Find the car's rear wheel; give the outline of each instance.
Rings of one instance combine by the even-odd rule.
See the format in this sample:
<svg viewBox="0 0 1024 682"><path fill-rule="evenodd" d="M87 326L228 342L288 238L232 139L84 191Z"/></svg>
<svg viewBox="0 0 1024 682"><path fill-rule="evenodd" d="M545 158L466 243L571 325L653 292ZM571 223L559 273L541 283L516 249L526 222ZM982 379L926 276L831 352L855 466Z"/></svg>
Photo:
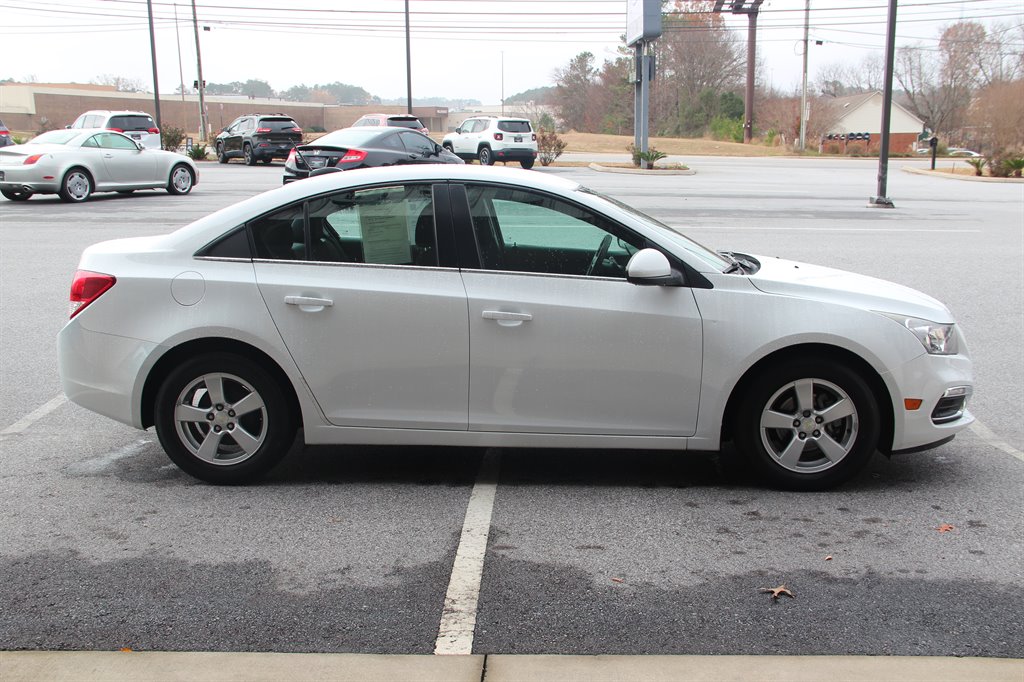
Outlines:
<svg viewBox="0 0 1024 682"><path fill-rule="evenodd" d="M22 190L4 189L0 189L0 194L1 194L8 199L14 201L27 201L34 193Z"/></svg>
<svg viewBox="0 0 1024 682"><path fill-rule="evenodd" d="M534 159L526 159L520 161L522 168L527 169L531 169L534 167L535 161Z"/></svg>
<svg viewBox="0 0 1024 682"><path fill-rule="evenodd" d="M272 162L272 158L265 158L261 160L263 164L268 165L270 165Z"/></svg>
<svg viewBox="0 0 1024 682"><path fill-rule="evenodd" d="M224 149L222 144L216 144L216 154L218 162L222 164L227 164L229 160Z"/></svg>
<svg viewBox="0 0 1024 682"><path fill-rule="evenodd" d="M880 430L880 414L876 398L864 380L848 367L823 360L808 359L788 362L767 370L750 386L737 411L734 432L737 448L773 484L791 490L821 490L836 486L857 474L867 463L877 448Z"/></svg>
<svg viewBox="0 0 1024 682"><path fill-rule="evenodd" d="M64 176L58 193L61 199L67 202L83 202L89 198L93 190L92 180L87 171L82 168L77 167L69 170Z"/></svg>
<svg viewBox="0 0 1024 682"><path fill-rule="evenodd" d="M190 192L194 183L194 177L191 169L187 166L183 164L178 164L172 169L167 186L167 190L170 194L177 195L184 195Z"/></svg>
<svg viewBox="0 0 1024 682"><path fill-rule="evenodd" d="M243 150L244 160L247 165L252 166L256 164L257 160L252 149L251 145L246 144Z"/></svg>
<svg viewBox="0 0 1024 682"><path fill-rule="evenodd" d="M478 153L478 157L480 165L489 166L494 164L491 148L487 147L481 147Z"/></svg>
<svg viewBox="0 0 1024 682"><path fill-rule="evenodd" d="M216 484L238 484L250 482L263 476L285 456L293 441L296 427L281 386L269 372L246 358L228 353L213 353L186 361L174 369L160 387L156 400L156 429L161 444L168 455L180 468L199 479Z"/></svg>

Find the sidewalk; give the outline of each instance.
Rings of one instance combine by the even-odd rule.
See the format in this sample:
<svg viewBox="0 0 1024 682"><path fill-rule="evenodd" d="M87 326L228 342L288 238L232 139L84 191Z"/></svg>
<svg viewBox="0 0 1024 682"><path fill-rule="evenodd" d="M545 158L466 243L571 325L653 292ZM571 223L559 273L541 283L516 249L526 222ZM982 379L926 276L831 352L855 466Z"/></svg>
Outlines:
<svg viewBox="0 0 1024 682"><path fill-rule="evenodd" d="M1024 679L1024 659L855 656L632 656L482 655L463 656L182 652L23 652L0 652L0 678L5 682L162 682L206 681L213 682L328 681L519 682L610 682L614 681L697 682L751 681L764 682L876 682L890 680L904 682L1020 682Z"/></svg>

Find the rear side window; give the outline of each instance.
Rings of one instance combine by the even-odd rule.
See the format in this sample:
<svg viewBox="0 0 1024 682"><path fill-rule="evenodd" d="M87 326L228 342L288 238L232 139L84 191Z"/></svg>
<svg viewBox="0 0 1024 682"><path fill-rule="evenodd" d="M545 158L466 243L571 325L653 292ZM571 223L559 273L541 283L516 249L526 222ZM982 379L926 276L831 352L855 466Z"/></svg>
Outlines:
<svg viewBox="0 0 1024 682"><path fill-rule="evenodd" d="M403 127L417 130L423 127L420 121L415 118L389 118L387 122L387 126L398 127Z"/></svg>
<svg viewBox="0 0 1024 682"><path fill-rule="evenodd" d="M498 122L497 126L499 130L511 133L528 133L532 132L530 123L527 121L504 120Z"/></svg>
<svg viewBox="0 0 1024 682"><path fill-rule="evenodd" d="M269 128L273 132L294 132L299 126L293 119L286 119L277 118L273 119L261 119L259 123L259 128Z"/></svg>
<svg viewBox="0 0 1024 682"><path fill-rule="evenodd" d="M106 127L129 131L147 131L152 128L156 127L154 121L150 116L136 115L116 115L111 117Z"/></svg>

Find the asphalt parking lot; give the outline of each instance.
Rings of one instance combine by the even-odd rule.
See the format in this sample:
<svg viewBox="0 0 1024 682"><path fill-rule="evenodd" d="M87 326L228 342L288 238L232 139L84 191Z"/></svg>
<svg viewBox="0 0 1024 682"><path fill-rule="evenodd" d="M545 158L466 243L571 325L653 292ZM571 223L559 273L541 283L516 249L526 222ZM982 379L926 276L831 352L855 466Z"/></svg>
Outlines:
<svg viewBox="0 0 1024 682"><path fill-rule="evenodd" d="M920 159L894 163L888 179L894 210L867 209L878 163L865 160L687 158L695 176L641 177L573 168L548 169L628 202L710 246L827 264L904 283L945 301L962 324L976 365L975 426L938 450L874 461L860 477L837 491L812 494L779 493L750 480L734 457L692 453L297 447L265 483L238 489L199 484L169 463L152 432L138 432L69 404L60 397L54 338L66 318L68 286L82 248L98 240L167 232L242 198L280 186L281 167L202 164L199 185L186 198L155 192L97 197L80 206L45 197L0 204L0 497L0 649L431 653L445 641L443 623L464 654L841 654L1024 657L1022 506L1024 499L1024 421L1020 413L1024 366L1024 185L964 182L901 173L899 163L926 166ZM484 491L494 496L482 525L481 562L466 561L464 523ZM458 622L446 621L446 594L460 580L479 581L479 597ZM785 584L796 597L775 602L759 590Z"/></svg>

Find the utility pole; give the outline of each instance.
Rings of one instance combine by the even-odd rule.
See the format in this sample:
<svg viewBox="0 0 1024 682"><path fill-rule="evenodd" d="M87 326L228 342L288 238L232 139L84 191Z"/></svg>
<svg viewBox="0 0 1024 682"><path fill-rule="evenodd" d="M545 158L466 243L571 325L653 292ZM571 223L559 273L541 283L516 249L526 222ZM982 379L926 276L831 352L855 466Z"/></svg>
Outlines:
<svg viewBox="0 0 1024 682"><path fill-rule="evenodd" d="M179 67L180 93L182 105L182 111L184 112L185 95L184 90L184 85L183 66L180 41L180 36L177 9L177 3L174 3L174 9L176 44L178 57Z"/></svg>
<svg viewBox="0 0 1024 682"><path fill-rule="evenodd" d="M407 113L411 115L413 106L412 93L411 66L411 46L410 25L409 0L405 0L405 22L406 44L407 87Z"/></svg>
<svg viewBox="0 0 1024 682"><path fill-rule="evenodd" d="M154 23L152 5L152 0L147 0L148 18L151 47L152 70L153 74L154 88L155 118L157 129L162 131L162 125L159 94L158 75L156 53Z"/></svg>
<svg viewBox="0 0 1024 682"><path fill-rule="evenodd" d="M199 33L196 6L195 0L192 0L192 13L196 47L198 78L197 86L199 103L200 131L199 130L200 141L204 143L207 141L207 132L208 124L204 98L205 82L203 77Z"/></svg>
<svg viewBox="0 0 1024 682"><path fill-rule="evenodd" d="M729 4L729 10L734 14L746 14L748 19L747 57L744 124L743 130L744 138L744 143L750 143L752 138L754 110L756 41L757 15L764 0L714 0L713 13L721 13L725 5Z"/></svg>
<svg viewBox="0 0 1024 682"><path fill-rule="evenodd" d="M805 9L805 20L803 44L803 62L802 91L800 109L799 149L802 153L806 148L807 106L807 87L808 65L809 29L810 0L806 0Z"/></svg>
<svg viewBox="0 0 1024 682"><path fill-rule="evenodd" d="M876 196L869 198L868 207L889 208L894 208L894 204L887 196L887 179L890 133L894 61L897 0L889 0L886 49L886 67L884 79L883 105L877 191Z"/></svg>

